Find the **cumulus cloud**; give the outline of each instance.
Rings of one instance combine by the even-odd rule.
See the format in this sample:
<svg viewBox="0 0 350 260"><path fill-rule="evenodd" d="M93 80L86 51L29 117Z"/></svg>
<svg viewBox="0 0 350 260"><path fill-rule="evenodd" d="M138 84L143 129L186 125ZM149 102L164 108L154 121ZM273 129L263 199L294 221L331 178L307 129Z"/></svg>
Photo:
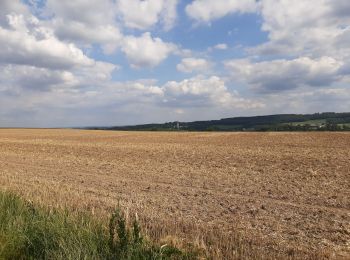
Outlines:
<svg viewBox="0 0 350 260"><path fill-rule="evenodd" d="M108 0L94 1L82 0L76 1L60 0L35 1L1 0L0 8L0 125L59 126L138 123L151 121L204 119L245 114L286 112L297 113L331 110L341 111L349 108L350 92L348 86L350 82L350 2L346 0L310 0L306 1L280 0L219 0L215 1L203 0L190 1L185 8L188 16L196 23L209 23L226 15L254 13L260 17L262 29L267 35L266 43L241 48L243 59L235 59L224 62L226 70L212 66L210 60L222 59L217 50L228 50L227 43L220 43L207 49L208 58L196 58L204 54L197 49L181 49L182 40L178 39L177 45L155 36L157 32L163 36L176 25L178 0ZM130 81L116 82L113 74L120 66L96 59L119 61L120 55L125 55L132 68L155 68L173 54L180 56L182 60L172 68L185 73L206 74L201 76L178 79L180 75L174 74L175 82L160 76L167 83L159 83L155 80L137 80L131 72ZM171 75L176 72L167 68L152 69L152 78L165 72ZM245 87L245 91L238 93L235 89ZM167 34L168 39L178 34ZM145 77L144 71L140 71L140 76ZM193 40L197 31L193 30Z"/></svg>
<svg viewBox="0 0 350 260"><path fill-rule="evenodd" d="M240 97L237 92L230 92L225 85L225 82L217 76L206 78L199 76L178 82L172 81L167 82L162 88L164 92L164 99L167 104L174 106L185 106L183 107L194 106L207 107L208 105L215 106L219 106L229 108L246 108L244 109L262 107L262 103L252 101Z"/></svg>
<svg viewBox="0 0 350 260"><path fill-rule="evenodd" d="M349 67L350 47L349 27L350 21L350 16L345 14L347 10L350 10L350 2L342 0L328 1L330 0L310 1L283 1L263 0L261 3L261 14L263 18L263 22L262 29L268 33L269 40L265 43L253 48L249 50L253 55L284 56L288 59L284 61L276 60L269 62L261 63L271 68L275 67L276 74L281 73L280 75L270 75L270 79L268 79L268 71L263 78L264 83L254 83L255 79L248 80L256 86L266 89L273 89L273 84L279 89L287 88L294 88L302 85L311 86L318 86L329 87L342 81L350 72L345 68ZM259 68L261 64L255 64L255 69ZM256 78L263 73L257 72ZM277 64L282 67L275 66Z"/></svg>
<svg viewBox="0 0 350 260"><path fill-rule="evenodd" d="M8 24L7 14L21 14L26 16L31 14L30 13L26 5L19 1L7 0L3 0L1 1L0 2L0 26L3 26Z"/></svg>
<svg viewBox="0 0 350 260"><path fill-rule="evenodd" d="M164 29L168 30L172 28L176 20L177 14L176 9L178 2L177 0L119 0L117 3L117 7L121 15L124 22L127 27L136 29L145 30L155 25L159 22L162 22Z"/></svg>
<svg viewBox="0 0 350 260"><path fill-rule="evenodd" d="M94 64L91 66L83 66L73 69L73 71L76 76L76 77L81 79L80 81L85 83L83 84L96 84L99 82L110 81L112 72L119 69L119 66L111 63L98 61L94 61Z"/></svg>
<svg viewBox="0 0 350 260"><path fill-rule="evenodd" d="M151 82L133 81L122 83L114 83L109 88L110 92L108 96L117 98L115 94L119 96L122 92L131 103L140 102L139 100L142 96L146 99L141 102L150 102L164 108L175 108L175 111L184 111L184 109L195 108L219 108L226 109L239 108L245 110L245 109L260 108L264 107L263 102L246 99L240 96L237 91L230 91L226 86L225 82L220 78L216 76L206 77L201 75L180 81L169 81L160 86Z"/></svg>
<svg viewBox="0 0 350 260"><path fill-rule="evenodd" d="M93 60L84 55L82 51L73 44L68 44L60 41L55 37L50 29L41 26L38 20L32 17L30 20L26 20L22 15L7 15L8 23L8 29L0 27L0 63L5 63L29 65L46 68L61 69L65 68L66 69L79 65L89 66L93 64Z"/></svg>
<svg viewBox="0 0 350 260"><path fill-rule="evenodd" d="M93 2L84 0L78 1L72 1L64 0L60 1L54 0L48 0L46 4L44 13L48 16L53 16L53 19L49 22L53 27L59 39L76 42L76 43L89 45L94 43L101 44L103 49L106 54L110 54L116 51L121 45L124 36L122 32L122 27L144 30L148 29L160 23L165 30L169 30L173 27L177 17L177 0L148 0L144 1L138 0L116 0L118 1L104 0Z"/></svg>
<svg viewBox="0 0 350 260"><path fill-rule="evenodd" d="M262 29L268 33L269 39L267 43L261 45L254 49L255 53L262 54L306 55L313 56L328 55L337 56L341 56L343 51L339 51L335 46L337 41L348 31L350 20L350 15L344 15L343 11L350 10L350 2L342 0L328 1L330 0L292 1L261 0L261 14L263 18L263 22Z"/></svg>
<svg viewBox="0 0 350 260"><path fill-rule="evenodd" d="M44 13L48 16L53 16L53 19L48 22L53 27L58 38L63 40L75 42L81 44L88 44L88 45L96 43L101 44L106 53L113 53L120 45L121 40L123 36L116 21L117 14L116 5L113 1L108 0L94 1L96 2L86 1L72 1L64 0L60 1L54 0L47 0Z"/></svg>
<svg viewBox="0 0 350 260"><path fill-rule="evenodd" d="M32 66L22 65L2 65L0 68L0 82L3 87L7 87L7 91L12 93L16 93L18 91L28 90L35 91L48 91L53 88L64 88L72 86L78 83L74 75L70 72L66 71L52 70L44 68L40 68Z"/></svg>
<svg viewBox="0 0 350 260"><path fill-rule="evenodd" d="M162 20L164 30L167 31L171 30L175 25L177 18L177 10L178 0L165 0L164 5L164 9L162 13L161 14L161 22Z"/></svg>
<svg viewBox="0 0 350 260"><path fill-rule="evenodd" d="M273 92L292 89L305 86L312 86L316 87L327 86L338 80L339 76L339 70L342 66L342 62L340 62L331 57L324 57L317 59L311 59L307 57L296 58L298 59L288 60L282 59L278 60L255 62L247 59L226 61L225 65L228 70L234 79L242 81L252 87L257 91L262 92Z"/></svg>
<svg viewBox="0 0 350 260"><path fill-rule="evenodd" d="M176 46L170 43L164 42L159 38L153 38L149 32L146 32L139 37L131 36L125 37L123 42L122 51L124 52L133 68L151 67L155 67L168 57L170 54L176 50Z"/></svg>
<svg viewBox="0 0 350 260"><path fill-rule="evenodd" d="M8 93L26 93L26 91L30 91L35 92L39 96L42 91L58 92L56 91L77 91L85 89L94 88L107 84L111 78L111 73L117 68L113 64L101 62L95 62L93 66L77 67L70 70L62 70L37 67L29 65L19 65L15 64L3 65L0 66L0 84L3 88L2 90Z"/></svg>
<svg viewBox="0 0 350 260"><path fill-rule="evenodd" d="M54 0L47 0L46 5L46 13L54 15L54 18L59 18L66 19L70 21L76 21L80 22L94 26L94 25L99 24L113 23L115 16L115 7L113 1L107 0L101 0L97 2L82 0L77 1L61 0L60 1Z"/></svg>
<svg viewBox="0 0 350 260"><path fill-rule="evenodd" d="M195 0L190 4L186 6L186 12L189 17L198 21L207 23L225 16L236 12L241 13L246 13L255 12L257 9L257 4L255 0L243 0L245 1L237 0L218 0L214 1L210 0Z"/></svg>
<svg viewBox="0 0 350 260"><path fill-rule="evenodd" d="M350 104L350 89L346 88L305 88L301 89L293 90L283 93L283 97L280 93L270 93L262 98L263 102L270 105L263 108L263 114L275 114L277 110L279 114L280 113L304 113L327 112L332 111L337 112L341 112L348 111Z"/></svg>
<svg viewBox="0 0 350 260"><path fill-rule="evenodd" d="M196 0L186 6L187 15L199 22L207 23L233 13L255 13L261 15L262 21L262 30L267 32L268 38L267 42L247 49L247 57L242 60L233 60L225 62L225 66L231 75L231 79L237 82L244 83L256 91L266 93L276 91L288 90L303 87L328 87L338 83L346 77L348 77L350 65L350 17L347 12L350 8L350 2L345 0L337 0L333 1L325 0L295 1L289 0L279 1L271 0L249 1L218 1ZM226 45L220 44L208 49L227 49Z"/></svg>
<svg viewBox="0 0 350 260"><path fill-rule="evenodd" d="M98 81L105 80L109 80L111 74L118 66L109 63L96 61L84 54L84 52L74 44L65 42L60 40L56 37L52 28L32 15L25 15L13 13L6 15L7 21L5 25L0 27L0 58L1 84L6 87L6 91L11 92L19 90L44 91L55 90L91 84Z"/></svg>
<svg viewBox="0 0 350 260"><path fill-rule="evenodd" d="M205 72L209 70L211 66L211 63L208 61L204 59L196 58L185 58L180 61L182 62L177 65L177 70L183 72L187 73L198 72Z"/></svg>
<svg viewBox="0 0 350 260"><path fill-rule="evenodd" d="M159 38L152 38L148 32L138 37L131 35L127 36L123 35L117 23L119 13L123 10L117 8L124 6L129 13L124 15L133 15L137 18L149 20L151 24L146 22L144 28L151 26L155 23L161 21L165 29L171 29L176 18L177 0L149 1L118 1L104 0L94 3L88 1L48 0L42 8L41 13L47 19L39 20L28 11L28 7L15 1L5 1L1 3L1 11L6 20L0 30L0 43L7 47L6 53L3 49L2 62L19 63L27 59L26 65L30 65L35 59L38 66L62 69L82 63L94 63L77 47L91 46L98 43L106 54L111 54L120 48L126 55L133 68L154 67L164 60L176 48L174 44L164 42ZM135 10L143 10L146 14L140 15L139 11L135 15ZM130 23L133 18L128 16ZM146 45L145 51L141 50ZM133 4L136 8L131 8Z"/></svg>

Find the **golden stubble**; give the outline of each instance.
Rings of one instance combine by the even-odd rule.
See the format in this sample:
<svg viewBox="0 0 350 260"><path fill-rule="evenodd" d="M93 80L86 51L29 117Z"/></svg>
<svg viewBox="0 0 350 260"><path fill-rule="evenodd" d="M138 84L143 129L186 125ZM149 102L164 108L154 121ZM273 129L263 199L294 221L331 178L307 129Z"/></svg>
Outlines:
<svg viewBox="0 0 350 260"><path fill-rule="evenodd" d="M214 258L288 258L346 258L350 254L350 133L198 133L176 132L129 132L62 130L4 129L0 131L0 188L15 191L28 199L50 207L67 207L71 209L88 211L100 218L107 218L114 207L119 203L129 213L137 212L145 230L151 238L162 243L172 243L183 247L189 241Z"/></svg>

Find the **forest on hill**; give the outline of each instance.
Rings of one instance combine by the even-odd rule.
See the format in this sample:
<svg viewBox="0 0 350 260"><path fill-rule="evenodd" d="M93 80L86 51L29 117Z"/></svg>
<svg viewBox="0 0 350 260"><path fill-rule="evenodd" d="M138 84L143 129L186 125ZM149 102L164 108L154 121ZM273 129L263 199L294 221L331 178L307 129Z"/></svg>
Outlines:
<svg viewBox="0 0 350 260"><path fill-rule="evenodd" d="M350 113L340 113L329 112L325 113L305 114L282 114L261 116L225 118L216 120L185 122L178 122L178 121L159 124L148 124L124 126L102 127L89 127L86 129L103 130L114 130L137 131L209 131L350 131Z"/></svg>

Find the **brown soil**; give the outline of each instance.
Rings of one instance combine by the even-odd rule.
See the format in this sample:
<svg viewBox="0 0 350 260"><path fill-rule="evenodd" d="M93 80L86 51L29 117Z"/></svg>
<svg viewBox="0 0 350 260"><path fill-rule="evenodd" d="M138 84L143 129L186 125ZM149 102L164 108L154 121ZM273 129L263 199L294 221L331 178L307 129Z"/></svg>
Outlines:
<svg viewBox="0 0 350 260"><path fill-rule="evenodd" d="M4 129L0 131L0 188L17 192L29 199L52 207L66 207L90 211L97 216L107 216L118 202L130 212L138 212L146 230L152 239L182 244L189 240L213 258L324 258L345 259L350 258L350 133L211 133L153 132L114 132L104 131Z"/></svg>

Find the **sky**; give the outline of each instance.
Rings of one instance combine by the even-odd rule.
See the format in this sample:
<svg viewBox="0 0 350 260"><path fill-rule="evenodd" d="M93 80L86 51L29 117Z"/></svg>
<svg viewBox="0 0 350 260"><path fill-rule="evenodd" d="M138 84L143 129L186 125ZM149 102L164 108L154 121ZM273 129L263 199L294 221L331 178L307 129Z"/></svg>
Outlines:
<svg viewBox="0 0 350 260"><path fill-rule="evenodd" d="M288 113L350 112L350 0L151 0L0 0L0 127L60 127L125 125L147 123L217 119L229 117Z"/></svg>

